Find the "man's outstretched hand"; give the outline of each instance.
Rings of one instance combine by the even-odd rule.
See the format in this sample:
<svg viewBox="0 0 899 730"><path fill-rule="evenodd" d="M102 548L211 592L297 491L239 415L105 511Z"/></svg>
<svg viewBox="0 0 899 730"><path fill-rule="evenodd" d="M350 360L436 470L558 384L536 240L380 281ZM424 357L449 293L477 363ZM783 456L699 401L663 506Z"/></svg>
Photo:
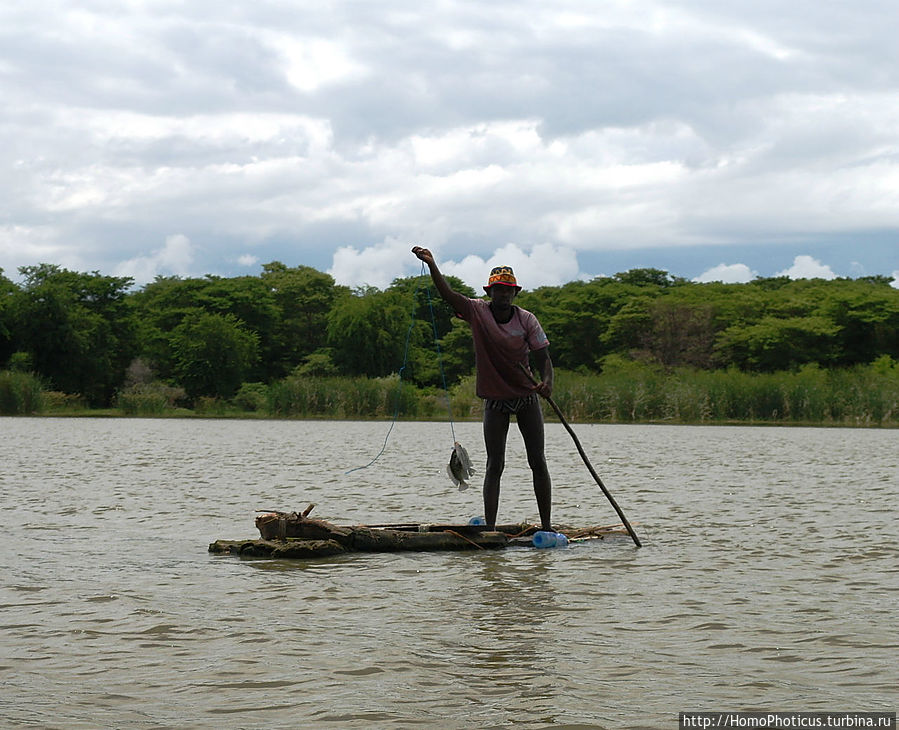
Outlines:
<svg viewBox="0 0 899 730"><path fill-rule="evenodd" d="M429 249L418 246L412 247L412 253L418 258L422 261L429 266L434 263L434 259L432 254Z"/></svg>

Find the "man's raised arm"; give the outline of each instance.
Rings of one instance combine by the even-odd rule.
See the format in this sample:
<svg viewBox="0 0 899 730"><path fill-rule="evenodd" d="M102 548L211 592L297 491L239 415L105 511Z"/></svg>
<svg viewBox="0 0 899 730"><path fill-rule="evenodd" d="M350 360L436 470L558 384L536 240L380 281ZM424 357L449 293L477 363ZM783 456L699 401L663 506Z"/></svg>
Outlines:
<svg viewBox="0 0 899 730"><path fill-rule="evenodd" d="M436 287L442 298L450 304L456 312L464 312L468 301L466 296L455 291L451 288L439 269L432 254L428 249L416 246L412 248L412 253L428 266L432 279Z"/></svg>

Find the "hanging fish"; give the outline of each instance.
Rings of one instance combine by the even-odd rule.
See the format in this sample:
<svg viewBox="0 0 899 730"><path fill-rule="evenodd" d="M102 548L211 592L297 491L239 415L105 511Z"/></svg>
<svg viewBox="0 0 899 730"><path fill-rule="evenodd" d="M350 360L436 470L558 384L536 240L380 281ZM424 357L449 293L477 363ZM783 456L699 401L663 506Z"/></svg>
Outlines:
<svg viewBox="0 0 899 730"><path fill-rule="evenodd" d="M474 473L469 456L465 448L458 441L454 443L449 463L447 467L447 472L454 485L458 486L460 491L466 490L470 486L467 481Z"/></svg>

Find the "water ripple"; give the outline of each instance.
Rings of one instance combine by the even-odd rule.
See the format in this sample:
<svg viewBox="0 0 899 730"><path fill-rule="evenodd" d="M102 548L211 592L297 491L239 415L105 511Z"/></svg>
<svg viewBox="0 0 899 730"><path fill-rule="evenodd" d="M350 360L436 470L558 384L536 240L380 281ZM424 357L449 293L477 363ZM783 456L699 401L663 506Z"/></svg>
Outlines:
<svg viewBox="0 0 899 730"><path fill-rule="evenodd" d="M316 561L244 560L205 554L212 539L252 537L255 509L296 509L316 501L316 516L340 522L466 520L482 511L477 490L459 493L445 479L447 424L398 424L384 457L371 469L344 474L380 449L385 423L2 419L0 459L16 468L16 489L0 492L3 563L12 579L0 583L2 643L0 714L6 725L77 728L373 726L637 728L670 726L678 711L710 707L823 710L844 707L895 709L899 550L893 522L897 509L895 432L850 430L576 426L580 439L646 544L637 551L626 536L555 551L516 549L490 553L351 555ZM560 427L549 423L546 442L554 481L555 517L561 523L607 524L617 520ZM512 429L499 518L536 520L536 510L522 444ZM462 423L455 430L477 463L483 460L480 424Z"/></svg>

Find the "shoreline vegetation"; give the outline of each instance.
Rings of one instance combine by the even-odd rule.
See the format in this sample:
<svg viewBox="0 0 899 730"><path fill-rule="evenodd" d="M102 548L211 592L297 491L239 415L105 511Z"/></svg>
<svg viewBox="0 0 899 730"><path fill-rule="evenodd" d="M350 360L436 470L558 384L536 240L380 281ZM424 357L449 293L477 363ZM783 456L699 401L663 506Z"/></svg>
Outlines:
<svg viewBox="0 0 899 730"><path fill-rule="evenodd" d="M377 420L481 420L482 406L474 391L475 360L470 329L432 289L428 275L397 278L386 288L340 286L325 272L275 261L262 265L260 274L234 277L161 277L135 290L133 279L65 269L52 264L19 267L19 284L0 273L0 415L104 416ZM885 275L831 280L772 277L739 284L692 282L652 267L522 291L515 303L535 314L550 337L556 376L554 398L568 421L586 423L752 424L899 427L899 281ZM452 289L473 298L480 293L451 276ZM548 422L556 418L550 407L544 409Z"/></svg>
<svg viewBox="0 0 899 730"><path fill-rule="evenodd" d="M578 423L634 424L832 426L853 427L899 427L899 363L884 355L870 364L830 370L811 364L790 372L750 373L738 370L665 369L644 364L622 361L611 363L599 375L557 370L554 399L568 420ZM480 421L481 403L474 391L474 376L468 376L446 390L418 386L395 375L377 378L338 376L291 376L270 384L244 383L233 398L201 397L188 400L184 390L158 381L133 385L119 391L109 408L90 408L84 397L46 389L40 377L27 372L0 371L0 415L87 417L149 417L364 420L435 420ZM547 423L557 420L548 404L544 404Z"/></svg>

